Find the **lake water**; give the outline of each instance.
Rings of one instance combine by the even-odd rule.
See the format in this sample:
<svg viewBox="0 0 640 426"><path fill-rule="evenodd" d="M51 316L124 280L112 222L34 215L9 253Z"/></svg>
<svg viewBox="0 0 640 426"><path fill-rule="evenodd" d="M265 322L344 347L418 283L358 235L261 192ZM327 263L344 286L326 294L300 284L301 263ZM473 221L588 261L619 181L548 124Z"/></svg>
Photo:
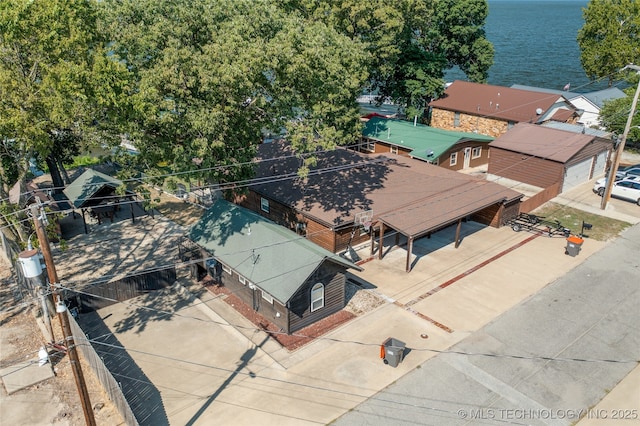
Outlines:
<svg viewBox="0 0 640 426"><path fill-rule="evenodd" d="M535 1L531 0L489 0L489 12L485 27L487 39L493 43L495 51L494 64L489 71L488 83L503 86L519 84L562 90L565 85L569 83L573 92L587 92L607 88L607 81L590 82L580 64L580 51L576 40L578 31L584 24L582 9L588 5L588 0ZM457 70L447 73L446 80L451 81L457 78L466 79L463 73Z"/></svg>

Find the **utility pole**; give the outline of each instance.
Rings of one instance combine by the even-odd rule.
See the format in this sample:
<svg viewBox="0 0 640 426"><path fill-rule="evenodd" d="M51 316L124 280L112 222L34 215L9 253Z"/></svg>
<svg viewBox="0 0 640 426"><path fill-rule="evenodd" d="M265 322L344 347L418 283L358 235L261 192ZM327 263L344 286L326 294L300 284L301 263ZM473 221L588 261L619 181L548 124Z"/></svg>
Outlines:
<svg viewBox="0 0 640 426"><path fill-rule="evenodd" d="M621 140L616 149L614 157L614 161L610 168L608 175L604 193L601 202L601 210L605 209L610 198L612 188L615 181L615 177L626 142L638 101L640 93L640 79L634 96L629 114ZM632 69L639 73L640 73L640 66L631 64L624 67L621 71L628 69Z"/></svg>
<svg viewBox="0 0 640 426"><path fill-rule="evenodd" d="M62 306L56 309L60 323L75 380L77 386L87 426L96 426L95 418L93 413L89 396L75 344L68 317L68 311L64 303L60 300L56 286L58 282L58 278L53 259L47 234L39 217L40 213L38 205L32 204L30 210L33 218L36 232L38 238L45 262L51 290L54 298L58 298L56 302Z"/></svg>

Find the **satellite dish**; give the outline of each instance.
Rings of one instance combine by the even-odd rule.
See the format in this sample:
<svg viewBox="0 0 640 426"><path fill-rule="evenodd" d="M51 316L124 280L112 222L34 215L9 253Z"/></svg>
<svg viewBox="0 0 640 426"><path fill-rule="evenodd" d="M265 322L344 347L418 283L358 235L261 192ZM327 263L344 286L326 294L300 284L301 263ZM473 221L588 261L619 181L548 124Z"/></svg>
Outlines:
<svg viewBox="0 0 640 426"><path fill-rule="evenodd" d="M536 110L536 114L538 115L542 114L543 110L541 108L537 108Z"/></svg>

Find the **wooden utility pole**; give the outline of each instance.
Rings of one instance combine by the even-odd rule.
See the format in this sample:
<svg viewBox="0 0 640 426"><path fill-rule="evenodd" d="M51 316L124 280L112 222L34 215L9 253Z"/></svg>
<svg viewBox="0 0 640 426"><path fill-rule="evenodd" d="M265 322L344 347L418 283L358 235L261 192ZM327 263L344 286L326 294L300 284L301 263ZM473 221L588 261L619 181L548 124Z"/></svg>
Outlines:
<svg viewBox="0 0 640 426"><path fill-rule="evenodd" d="M608 173L605 189L601 202L601 208L602 210L606 209L607 204L610 198L613 185L615 181L615 177L626 142L638 101L640 93L640 81L639 81L632 103L621 141L615 151L614 160L613 164L612 164ZM621 71L628 69L632 69L640 73L640 66L632 65L626 65Z"/></svg>
<svg viewBox="0 0 640 426"><path fill-rule="evenodd" d="M58 298L56 303L61 303L65 309L57 309L59 320L61 324L64 339L82 406L86 423L89 426L96 426L95 420L89 396L75 344L68 317L68 311L61 300ZM45 262L51 291L55 299L59 297L57 288L58 278L53 259L47 234L40 219L40 208L36 205L32 203L30 211L33 217L36 232Z"/></svg>

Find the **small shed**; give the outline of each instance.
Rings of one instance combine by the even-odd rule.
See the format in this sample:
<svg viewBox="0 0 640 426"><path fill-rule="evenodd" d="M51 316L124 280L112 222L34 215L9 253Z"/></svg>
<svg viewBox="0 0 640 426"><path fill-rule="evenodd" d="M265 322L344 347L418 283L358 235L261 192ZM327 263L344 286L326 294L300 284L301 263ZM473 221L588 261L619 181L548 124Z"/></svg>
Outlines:
<svg viewBox="0 0 640 426"><path fill-rule="evenodd" d="M377 116L373 116L366 121L362 134L362 140L358 147L360 152L385 153L398 154L425 161L435 165L453 170L460 170L485 165L488 161L488 144L495 138L475 133L445 130L406 121Z"/></svg>
<svg viewBox="0 0 640 426"><path fill-rule="evenodd" d="M203 261L201 266L206 268L216 281L228 288L249 306L287 333L292 333L342 309L346 305L345 288L346 283L345 272L350 268L361 270L358 266L285 228L247 209L224 200L217 200L188 232L188 238L200 247Z"/></svg>
<svg viewBox="0 0 640 426"><path fill-rule="evenodd" d="M499 176L543 188L559 185L559 192L563 192L604 173L610 152L613 146L611 140L587 133L578 133L527 123L519 123L506 133L490 143L490 159L488 167L488 177Z"/></svg>

